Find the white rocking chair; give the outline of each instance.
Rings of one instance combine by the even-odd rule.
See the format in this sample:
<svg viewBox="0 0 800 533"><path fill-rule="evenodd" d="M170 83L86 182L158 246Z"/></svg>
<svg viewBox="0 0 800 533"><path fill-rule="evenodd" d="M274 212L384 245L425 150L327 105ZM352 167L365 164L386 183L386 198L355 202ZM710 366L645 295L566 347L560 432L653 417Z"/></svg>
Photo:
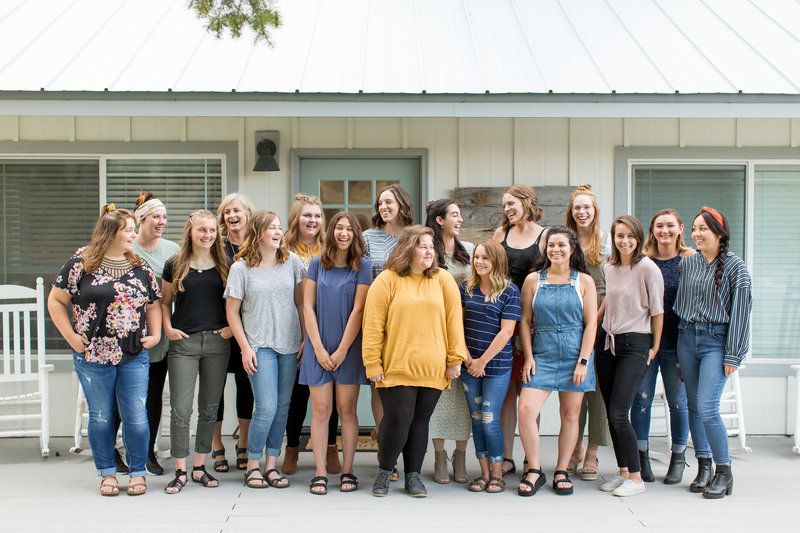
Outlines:
<svg viewBox="0 0 800 533"><path fill-rule="evenodd" d="M41 456L49 457L50 422L49 399L49 373L54 369L53 365L47 364L45 359L44 306L44 296L43 279L38 276L35 289L16 285L0 285L0 318L2 322L2 343L3 347L2 370L0 376L0 408L17 407L26 410L31 406L36 406L37 413L10 414L0 415L0 423L12 422L16 426L12 429L5 429L5 423L0 431L0 437L40 436ZM26 423L37 419L40 423L38 428L31 429ZM32 353L32 342L34 334L36 339L36 353ZM36 316L33 333L31 326L33 312ZM14 386L17 391L13 394L8 394ZM4 303L13 299L16 303ZM32 392L31 385L36 388Z"/></svg>

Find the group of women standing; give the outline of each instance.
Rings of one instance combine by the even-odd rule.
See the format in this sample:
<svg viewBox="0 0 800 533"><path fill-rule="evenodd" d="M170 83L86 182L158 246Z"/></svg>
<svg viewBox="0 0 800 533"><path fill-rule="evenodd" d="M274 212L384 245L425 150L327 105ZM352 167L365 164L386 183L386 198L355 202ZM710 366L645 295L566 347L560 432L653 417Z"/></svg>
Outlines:
<svg viewBox="0 0 800 533"><path fill-rule="evenodd" d="M532 497L546 482L539 451L539 414L551 391L559 394L561 426L552 488L559 496L573 493L572 474L595 480L598 474L597 449L611 436L619 472L599 487L618 496L638 495L654 477L648 460L649 402L660 367L672 416L672 456L665 483L674 485L682 480L688 431L692 433L700 470L689 489L710 498L722 497L733 489L726 433L717 407L726 379L741 363L749 343L750 279L743 262L728 250L729 226L723 214L705 206L693 221L692 235L700 254L685 246L680 215L669 208L654 215L646 240L642 225L633 216L617 216L608 235L599 230L596 198L588 185L573 192L564 226L540 227L542 212L532 187L513 185L503 195L503 223L492 238L474 246L459 239L462 217L455 202L443 200L428 203L426 225L414 225L410 195L400 185L389 185L378 192L371 229L363 232L355 215L341 211L332 217L325 232L322 205L315 196L297 195L286 234L276 213L255 210L244 195L228 195L215 215L202 209L191 214L169 259L156 252L166 241L133 244L167 221L165 205L146 193L135 213L105 205L89 245L64 265L47 302L54 322L74 351L74 364L90 407L89 433L103 496L118 495L114 414L120 413L131 478L128 494L144 494L146 469L155 469L153 420L166 373L152 353L167 342L171 409L170 439L177 470L164 492L179 493L190 479L206 488L220 484L205 468L208 452L218 473L229 469L220 435L221 401L228 371L236 374L238 419L237 468L244 470L246 486L286 488L289 480L276 468L285 431L288 438L282 473L296 472L299 429L310 396L315 473L308 490L317 496L328 493L328 474L341 472L339 490L350 493L359 487L352 468L359 428L356 409L360 385L371 383L380 462L371 494L387 496L402 454L406 491L415 498L428 495L420 473L429 438L433 438L435 482L449 483L447 440L454 440L453 478L475 492L505 490L504 476L514 471L513 440L517 417L526 460L517 493ZM193 469L188 474L189 423L198 375L198 420ZM481 475L469 482L465 457L471 428ZM340 419L343 456L340 462L335 438ZM588 417L590 442L584 451L581 433Z"/></svg>

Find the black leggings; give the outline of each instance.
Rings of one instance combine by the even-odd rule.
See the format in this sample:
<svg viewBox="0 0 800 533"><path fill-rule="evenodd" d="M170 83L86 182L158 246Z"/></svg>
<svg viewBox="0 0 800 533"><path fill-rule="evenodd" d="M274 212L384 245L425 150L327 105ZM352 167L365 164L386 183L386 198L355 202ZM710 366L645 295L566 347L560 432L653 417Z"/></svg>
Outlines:
<svg viewBox="0 0 800 533"><path fill-rule="evenodd" d="M162 415L163 393L168 367L168 359L166 355L160 362L150 362L149 370L148 391L146 402L146 407L150 436L148 453L154 452L158 430ZM119 416L119 410L116 411L114 421L115 433L119 431L121 420Z"/></svg>
<svg viewBox="0 0 800 533"><path fill-rule="evenodd" d="M427 447L429 421L441 394L441 390L425 387L401 386L377 388L384 412L378 433L378 440L380 455L380 469L393 470L401 451L403 456L404 468L405 473L420 472Z"/></svg>
<svg viewBox="0 0 800 533"><path fill-rule="evenodd" d="M295 381L290 402L286 427L287 447L298 447L303 424L306 418L308 402L310 397L310 391L308 386L299 384L299 373L298 371ZM335 445L337 441L337 435L339 420L336 405L335 385L333 388L333 408L329 419L328 438L328 445Z"/></svg>
<svg viewBox="0 0 800 533"><path fill-rule="evenodd" d="M624 333L615 336L615 356L609 351L604 350L597 354L596 361L597 379L606 407L611 437L618 466L634 473L640 472L637 437L629 418L629 414L634 398L640 387L647 369L647 359L651 343L651 335L642 333Z"/></svg>
<svg viewBox="0 0 800 533"><path fill-rule="evenodd" d="M254 406L254 400L251 385L247 374L243 367L241 357L241 352L238 344L234 338L231 338L231 345L228 369L228 373L233 373L235 378L236 386L236 402L237 418L241 419L250 420L252 417ZM224 413L224 385L223 387L223 393L220 399L217 415L217 422L222 422Z"/></svg>

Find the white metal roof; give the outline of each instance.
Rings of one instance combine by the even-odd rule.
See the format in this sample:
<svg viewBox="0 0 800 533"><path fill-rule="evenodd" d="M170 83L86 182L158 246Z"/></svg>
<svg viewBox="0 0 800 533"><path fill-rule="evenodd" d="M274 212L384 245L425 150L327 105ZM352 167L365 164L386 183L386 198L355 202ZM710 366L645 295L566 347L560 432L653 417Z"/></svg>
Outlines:
<svg viewBox="0 0 800 533"><path fill-rule="evenodd" d="M274 48L249 38L216 40L187 9L188 0L3 0L0 4L0 91L108 91L181 92L337 93L461 94L534 93L691 93L800 94L800 3L796 0L287 0L278 3L285 25L274 33Z"/></svg>

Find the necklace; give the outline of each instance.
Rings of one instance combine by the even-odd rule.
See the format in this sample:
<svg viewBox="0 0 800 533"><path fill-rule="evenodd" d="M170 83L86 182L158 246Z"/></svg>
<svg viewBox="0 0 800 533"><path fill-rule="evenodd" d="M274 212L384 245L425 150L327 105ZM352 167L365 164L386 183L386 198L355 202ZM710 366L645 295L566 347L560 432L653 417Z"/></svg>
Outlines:
<svg viewBox="0 0 800 533"><path fill-rule="evenodd" d="M103 256L101 263L101 267L113 277L120 278L132 269L130 262L125 258L118 260L113 260Z"/></svg>

